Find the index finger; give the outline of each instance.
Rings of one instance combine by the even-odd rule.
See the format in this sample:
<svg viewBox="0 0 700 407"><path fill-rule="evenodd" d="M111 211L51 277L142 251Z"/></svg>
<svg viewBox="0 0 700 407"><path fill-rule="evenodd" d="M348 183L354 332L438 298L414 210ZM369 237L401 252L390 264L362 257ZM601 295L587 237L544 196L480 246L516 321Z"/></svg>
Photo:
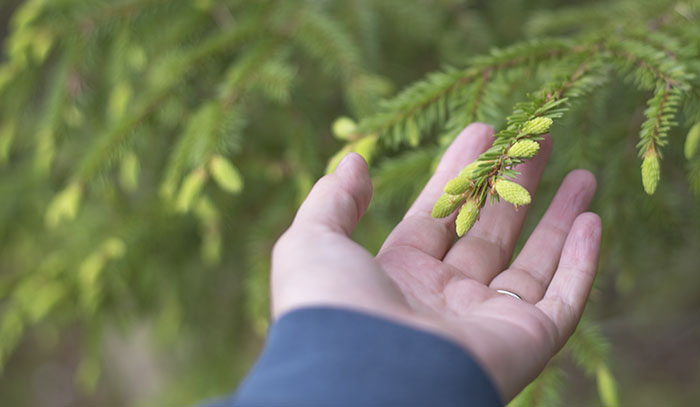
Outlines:
<svg viewBox="0 0 700 407"><path fill-rule="evenodd" d="M474 161L480 154L491 146L493 142L494 128L482 123L472 123L459 135L445 153L437 169L403 219L391 233L380 251L380 254L393 247L406 246L411 247L426 253L433 257L441 259L454 241L455 235L454 219L455 215L442 219L436 219L431 216L432 209L438 198L442 195L445 184L454 177L468 164Z"/></svg>

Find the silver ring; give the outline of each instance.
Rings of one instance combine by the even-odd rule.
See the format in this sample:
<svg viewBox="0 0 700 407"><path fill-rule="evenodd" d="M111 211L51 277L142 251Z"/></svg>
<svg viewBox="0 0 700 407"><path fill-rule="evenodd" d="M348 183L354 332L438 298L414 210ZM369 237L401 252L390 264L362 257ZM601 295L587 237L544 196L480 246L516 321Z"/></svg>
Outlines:
<svg viewBox="0 0 700 407"><path fill-rule="evenodd" d="M506 290L501 289L497 289L496 292L514 297L515 298L522 301L523 300L521 296L513 292Z"/></svg>

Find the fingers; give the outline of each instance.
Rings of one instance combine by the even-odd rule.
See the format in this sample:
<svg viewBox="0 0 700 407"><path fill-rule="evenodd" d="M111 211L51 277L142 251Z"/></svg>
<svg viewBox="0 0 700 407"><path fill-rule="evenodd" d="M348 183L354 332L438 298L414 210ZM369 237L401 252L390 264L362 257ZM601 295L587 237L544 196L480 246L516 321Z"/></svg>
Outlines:
<svg viewBox="0 0 700 407"><path fill-rule="evenodd" d="M404 218L390 234L381 250L380 254L394 247L407 246L415 248L436 258L441 259L454 241L455 234L454 221L455 215L442 219L434 219L431 215L433 206L439 197L444 193L443 189L446 183L458 174L460 170L473 161L484 151L492 145L494 130L491 126L480 123L473 123L466 128L455 140L445 153L435 173L431 178L415 202L407 212Z"/></svg>
<svg viewBox="0 0 700 407"><path fill-rule="evenodd" d="M574 330L582 314L597 271L602 230L601 219L594 213L583 213L577 217L565 242L558 268L542 300L535 305L542 311L556 324L562 342L558 345L562 346Z"/></svg>
<svg viewBox="0 0 700 407"><path fill-rule="evenodd" d="M589 172L584 170L575 170L567 175L544 216L509 269L497 275L489 285L494 289L504 289L516 292L527 302L535 303L542 298L556 268L560 258L563 247L572 225L577 216L587 209L594 195L596 187L595 177Z"/></svg>
<svg viewBox="0 0 700 407"><path fill-rule="evenodd" d="M474 161L482 153L493 144L494 128L482 123L472 123L461 132L444 154L437 169L405 216L407 218L416 215L430 215L436 200L444 193L445 184L453 178L467 165Z"/></svg>
<svg viewBox="0 0 700 407"><path fill-rule="evenodd" d="M454 245L445 256L444 262L462 270L466 276L486 284L490 282L496 274L504 270L510 260L515 245L528 211L528 206L521 207L516 210L512 204L502 201L494 204L487 202L481 212L480 219L469 232ZM552 150L553 143L550 135L545 135L541 145L540 152L531 160L515 168L521 172L516 181L523 186L534 196L535 191Z"/></svg>
<svg viewBox="0 0 700 407"><path fill-rule="evenodd" d="M372 195L372 187L367 164L360 154L350 153L341 160L334 173L322 177L314 186L299 210L294 220L293 227L307 227L320 226L349 237L369 205Z"/></svg>

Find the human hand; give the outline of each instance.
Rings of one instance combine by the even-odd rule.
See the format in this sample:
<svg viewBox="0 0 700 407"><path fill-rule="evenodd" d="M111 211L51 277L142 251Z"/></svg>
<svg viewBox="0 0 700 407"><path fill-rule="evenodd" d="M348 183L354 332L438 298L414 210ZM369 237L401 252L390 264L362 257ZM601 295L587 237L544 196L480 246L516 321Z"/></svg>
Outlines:
<svg viewBox="0 0 700 407"><path fill-rule="evenodd" d="M272 270L273 314L275 318L293 309L311 306L335 306L367 312L444 336L462 345L476 358L494 381L504 401L509 401L539 374L572 334L581 316L596 273L601 237L601 222L596 214L584 213L594 194L597 182L591 173L581 170L573 171L566 177L544 216L512 265L510 261L527 212L527 206L516 209L506 202L484 206L480 219L467 235L455 242L454 214L444 219L432 219L431 211L446 182L493 143L492 127L477 123L471 125L457 138L444 155L437 170L413 205L389 236L376 257L352 240L350 235L370 203L372 191L367 165L359 154L349 154L333 173L318 181L300 208L292 225L279 240L274 248ZM522 173L517 179L533 196L552 147L551 137L545 136L539 155L517 168ZM498 288L519 294L522 300L498 293Z"/></svg>

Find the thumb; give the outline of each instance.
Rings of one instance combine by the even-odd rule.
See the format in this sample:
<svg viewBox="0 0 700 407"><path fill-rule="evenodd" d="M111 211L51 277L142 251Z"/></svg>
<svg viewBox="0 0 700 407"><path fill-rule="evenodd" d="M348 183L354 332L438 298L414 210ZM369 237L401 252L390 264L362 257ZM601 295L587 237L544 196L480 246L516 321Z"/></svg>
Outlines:
<svg viewBox="0 0 700 407"><path fill-rule="evenodd" d="M350 153L341 160L334 172L321 178L314 186L300 208L293 223L295 227L321 226L349 237L369 205L372 195L372 187L367 164L360 154Z"/></svg>

